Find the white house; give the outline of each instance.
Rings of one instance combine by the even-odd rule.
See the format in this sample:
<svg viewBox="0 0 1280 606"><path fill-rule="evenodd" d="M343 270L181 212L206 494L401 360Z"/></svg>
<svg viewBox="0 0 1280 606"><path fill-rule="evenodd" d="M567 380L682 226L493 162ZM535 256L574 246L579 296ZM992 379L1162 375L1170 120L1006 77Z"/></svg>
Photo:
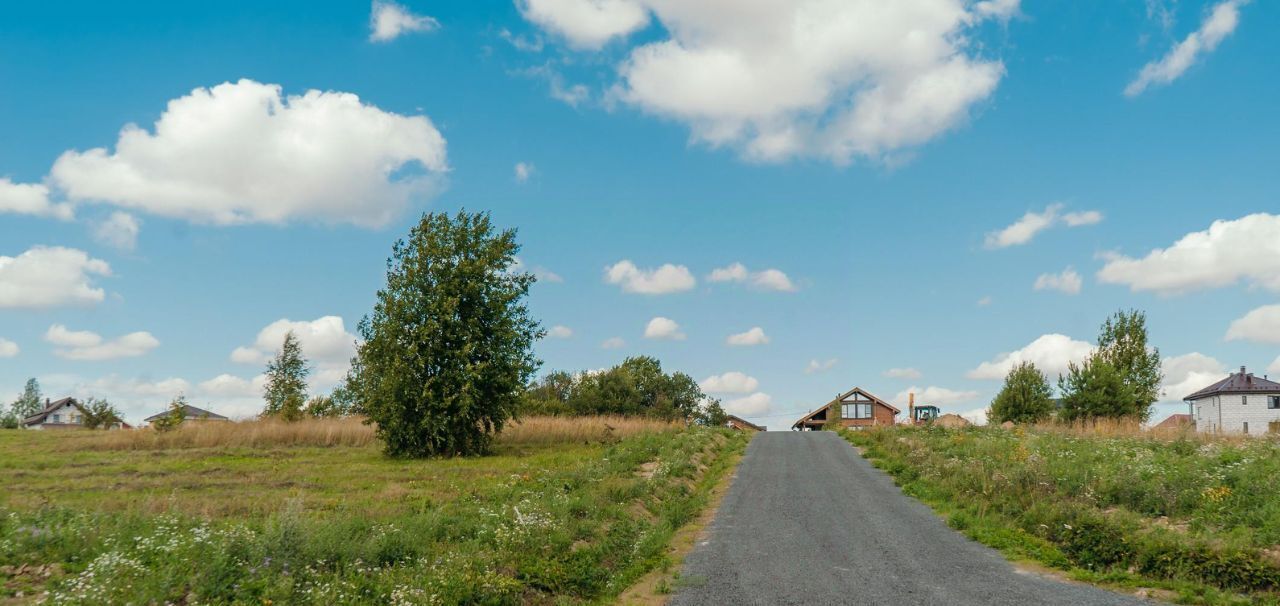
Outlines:
<svg viewBox="0 0 1280 606"><path fill-rule="evenodd" d="M84 409L74 398L63 398L52 402L46 399L45 408L38 413L23 419L21 424L24 428L37 430L46 429L55 429L78 428L83 425Z"/></svg>
<svg viewBox="0 0 1280 606"><path fill-rule="evenodd" d="M1239 433L1256 435L1272 432L1280 433L1280 383L1256 377L1242 366L1239 373L1234 373L1220 381L1183 398L1189 404L1197 431L1204 432Z"/></svg>

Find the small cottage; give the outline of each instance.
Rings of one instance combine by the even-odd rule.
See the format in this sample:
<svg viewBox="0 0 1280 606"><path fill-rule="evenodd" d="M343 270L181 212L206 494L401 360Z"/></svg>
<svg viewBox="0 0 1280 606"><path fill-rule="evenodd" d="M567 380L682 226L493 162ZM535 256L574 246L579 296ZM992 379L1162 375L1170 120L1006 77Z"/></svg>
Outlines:
<svg viewBox="0 0 1280 606"><path fill-rule="evenodd" d="M22 427L35 430L54 429L74 429L82 427L85 411L81 404L73 398L68 397L53 401L46 399L45 406L39 413L25 418L21 422Z"/></svg>
<svg viewBox="0 0 1280 606"><path fill-rule="evenodd" d="M1256 377L1242 366L1239 373L1234 373L1220 381L1183 398L1188 404L1198 432L1251 434L1280 433L1280 383Z"/></svg>
<svg viewBox="0 0 1280 606"><path fill-rule="evenodd" d="M813 430L823 428L828 422L830 416L839 415L831 419L843 427L859 428L878 425L895 425L895 418L901 411L884 400L860 388L856 387L840 395L830 402L796 421L792 426L792 430Z"/></svg>
<svg viewBox="0 0 1280 606"><path fill-rule="evenodd" d="M184 422L225 422L230 420L226 417L191 405L183 405ZM171 410L166 410L162 412L143 419L146 423L150 424L171 414Z"/></svg>
<svg viewBox="0 0 1280 606"><path fill-rule="evenodd" d="M764 426L756 425L734 415L728 415L726 426L733 430L744 431L765 431L768 429Z"/></svg>

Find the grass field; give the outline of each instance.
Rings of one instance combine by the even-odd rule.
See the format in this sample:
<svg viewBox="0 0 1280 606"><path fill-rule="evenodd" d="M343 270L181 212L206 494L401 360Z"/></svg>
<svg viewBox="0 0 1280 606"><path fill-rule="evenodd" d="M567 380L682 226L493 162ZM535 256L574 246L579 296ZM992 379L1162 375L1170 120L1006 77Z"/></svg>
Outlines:
<svg viewBox="0 0 1280 606"><path fill-rule="evenodd" d="M1068 573L1073 578L1145 591L1175 601L1197 604L1280 604L1280 444L1270 439L1218 439L1183 433L1161 434L1112 427L1101 430L1046 428L994 428L896 428L843 434L877 465L892 475L907 493L933 506L952 526L1018 560L1031 560Z"/></svg>
<svg viewBox="0 0 1280 606"><path fill-rule="evenodd" d="M531 419L502 437L493 456L419 461L385 459L372 439L358 439L360 427L314 426L286 428L246 425L239 437L225 427L157 437L150 433L48 434L0 431L0 603L42 600L50 604L155 603L323 604L592 603L613 597L647 572L664 564L671 534L699 513L711 488L745 444L745 437L720 430L677 428L667 424L609 419Z"/></svg>

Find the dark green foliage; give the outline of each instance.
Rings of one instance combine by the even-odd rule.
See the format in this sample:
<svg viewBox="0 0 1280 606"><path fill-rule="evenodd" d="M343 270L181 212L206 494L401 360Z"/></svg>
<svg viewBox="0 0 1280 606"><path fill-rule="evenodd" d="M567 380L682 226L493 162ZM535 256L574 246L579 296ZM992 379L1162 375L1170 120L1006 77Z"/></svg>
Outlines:
<svg viewBox="0 0 1280 606"><path fill-rule="evenodd" d="M39 413L44 407L43 398L38 381L34 378L30 378L26 383L22 394L11 404L10 409L11 413L20 421L25 418Z"/></svg>
<svg viewBox="0 0 1280 606"><path fill-rule="evenodd" d="M530 414L571 415L600 415L605 414L646 417L672 420L701 418L704 412L701 405L706 398L697 382L690 376L680 372L664 373L660 362L653 357L641 356L624 359L622 363L604 371L574 375L561 371L550 373L539 382L529 386L524 395L523 413Z"/></svg>
<svg viewBox="0 0 1280 606"><path fill-rule="evenodd" d="M1008 372L1004 385L991 404L989 415L989 422L997 424L1011 421L1017 423L1035 423L1048 419L1054 411L1051 388L1047 377L1031 363L1023 362Z"/></svg>
<svg viewBox="0 0 1280 606"><path fill-rule="evenodd" d="M301 412L306 416L318 418L327 418L344 416L348 413L330 396L316 396L307 401L305 408Z"/></svg>
<svg viewBox="0 0 1280 606"><path fill-rule="evenodd" d="M1064 421L1089 420L1100 418L1119 418L1140 416L1146 413L1135 408L1136 399L1131 388L1117 369L1104 359L1096 354L1079 365L1071 363L1067 374L1059 379L1059 387L1062 397L1059 418Z"/></svg>
<svg viewBox="0 0 1280 606"><path fill-rule="evenodd" d="M106 400L91 397L82 404L83 410L82 425L88 429L109 429L123 422L123 418L117 409Z"/></svg>
<svg viewBox="0 0 1280 606"><path fill-rule="evenodd" d="M0 413L0 429L16 429L20 427L20 419L16 416L11 409L7 409Z"/></svg>
<svg viewBox="0 0 1280 606"><path fill-rule="evenodd" d="M727 425L728 421L728 415L724 409L720 400L715 398L708 398L699 410L697 421L704 426L713 427L723 427Z"/></svg>
<svg viewBox="0 0 1280 606"><path fill-rule="evenodd" d="M479 454L487 450L493 435L518 413L522 392L538 366L531 347L544 333L530 316L524 301L535 278L532 274L512 272L519 248L513 230L496 232L488 215L461 211L454 216L433 213L424 215L406 240L397 241L387 265L387 284L377 295L375 310L358 325L363 341L359 348L348 385L376 428L388 455L412 457Z"/></svg>
<svg viewBox="0 0 1280 606"><path fill-rule="evenodd" d="M187 402L184 395L180 394L170 403L168 413L152 422L151 426L157 431L170 431L179 427L186 419L186 413L185 409Z"/></svg>
<svg viewBox="0 0 1280 606"><path fill-rule="evenodd" d="M1160 398L1160 387L1163 380L1159 350L1149 345L1145 313L1136 310L1126 311L1121 310L1107 319L1099 332L1097 357L1111 365L1118 373L1128 388L1130 401L1117 402L1115 414L1106 415L1120 417L1126 416L1139 418L1144 421L1150 417L1150 407Z"/></svg>
<svg viewBox="0 0 1280 606"><path fill-rule="evenodd" d="M287 421L296 421L302 417L302 410L307 398L307 379L311 370L309 363L303 355L297 339L293 332L289 331L285 336L281 349L267 365L264 398L266 402L262 415L278 417Z"/></svg>

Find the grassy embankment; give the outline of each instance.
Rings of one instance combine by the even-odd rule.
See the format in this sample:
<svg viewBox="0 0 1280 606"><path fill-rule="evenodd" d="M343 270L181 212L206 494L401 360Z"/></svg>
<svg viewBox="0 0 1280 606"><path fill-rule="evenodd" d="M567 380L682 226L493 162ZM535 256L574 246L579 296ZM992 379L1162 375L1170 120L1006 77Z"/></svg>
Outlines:
<svg viewBox="0 0 1280 606"><path fill-rule="evenodd" d="M330 604L577 603L607 601L649 571L669 563L666 547L675 530L698 515L710 491L745 444L745 437L722 430L689 429L651 421L619 419L534 419L503 432L492 456L416 461L385 459L368 428L355 421L311 421L292 425L256 423L185 428L160 436L153 432L71 433L0 431L0 604L41 600L53 604L155 603Z"/></svg>
<svg viewBox="0 0 1280 606"><path fill-rule="evenodd" d="M845 434L872 462L893 476L904 492L930 505L956 529L1003 552L1012 559L1037 562L1081 580L1128 589L1188 604L1280 604L1280 446L1275 440L1207 438L1193 434L1164 434L1109 428L1100 431L1043 427L1026 429L974 428L951 430L939 428L898 428Z"/></svg>

